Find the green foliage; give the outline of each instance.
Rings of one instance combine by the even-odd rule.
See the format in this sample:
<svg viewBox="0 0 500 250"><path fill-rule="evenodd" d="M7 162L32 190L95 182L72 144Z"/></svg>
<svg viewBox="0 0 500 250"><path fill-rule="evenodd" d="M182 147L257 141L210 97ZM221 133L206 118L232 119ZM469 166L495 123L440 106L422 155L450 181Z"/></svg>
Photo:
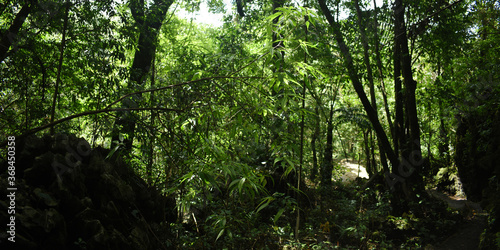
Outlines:
<svg viewBox="0 0 500 250"><path fill-rule="evenodd" d="M391 215L390 196L382 181L361 191L358 186L345 186L337 182L320 195L316 189L321 179L303 178L316 167L321 166L325 150L330 107L334 110L331 160L338 163L345 159L375 163L373 174L382 168L382 157L376 137L370 138L367 133L373 128L351 84L330 27L314 1L302 6L295 2L287 2L277 9L271 8L277 1L245 1L245 18L237 17L234 10L225 13L222 0L207 1L209 11L226 14L222 27L210 27L180 18L171 10L158 32L158 39L148 48L139 47L140 31L151 28L134 19L133 4L142 1L71 1L60 79L61 83L56 108L56 119L106 108L119 108L120 98L138 91L157 89L133 96L134 108L129 117L115 111L83 116L60 123L55 129L87 137L93 146L100 145L110 149L108 157L124 156L151 186L176 197L180 220L171 227L178 232L177 246L184 248L237 248L243 246L274 249L286 245L297 248L365 247L374 248L420 247L436 238L431 226L444 230L452 226L454 218L428 200L417 205L440 210L427 209L427 219L409 211L399 216ZM498 4L494 1L463 1L450 5L442 1L405 1L413 73L418 83L416 93L423 153L431 164L420 173L430 187L458 177L460 171L455 167L453 142L478 142L461 156L468 156L475 152L493 152L496 133L494 127L500 93ZM63 1L36 1L0 65L0 125L3 129L2 142L9 135L19 135L49 123L62 42L64 12ZM388 3L375 10L369 8L368 1L361 1L361 21L367 34L375 81L376 113L391 142L395 109L393 69L394 43L393 11ZM333 10L338 4L347 14L339 13L339 23L358 75L363 82L368 82L368 71L363 62L363 50L352 1L331 1L326 4ZM155 54L140 87L130 85L130 73L135 53L150 48ZM121 135L118 141L109 141L116 118L132 118L135 123L133 147L129 155L121 151L130 135ZM25 1L5 1L0 8L0 32L4 38ZM465 118L474 130L457 137L455 127L462 122ZM178 5L192 12L199 9L202 1L185 1ZM293 229L297 211L304 213L298 236ZM381 68L376 67L375 41L379 48ZM498 236L489 232L490 244L498 244ZM366 145L373 159L363 153ZM334 167L334 179L341 172ZM76 245L84 247L85 241L77 241ZM413 240L396 240L403 236ZM373 21L376 14L378 27Z"/></svg>

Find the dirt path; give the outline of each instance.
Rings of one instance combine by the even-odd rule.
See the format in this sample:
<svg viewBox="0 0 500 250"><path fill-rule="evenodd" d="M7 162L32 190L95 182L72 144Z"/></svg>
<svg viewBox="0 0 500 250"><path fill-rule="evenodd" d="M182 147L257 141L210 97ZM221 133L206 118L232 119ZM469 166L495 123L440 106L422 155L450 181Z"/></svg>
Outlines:
<svg viewBox="0 0 500 250"><path fill-rule="evenodd" d="M429 194L434 197L445 201L451 209L460 211L466 215L470 212L470 219L465 223L460 225L459 230L440 243L433 244L434 246L429 245L426 249L444 250L451 249L453 250L458 249L463 250L474 249L478 249L480 235L483 232L487 225L487 214L483 212L479 204L466 200L465 198L453 196L448 196L435 190L429 190Z"/></svg>
<svg viewBox="0 0 500 250"><path fill-rule="evenodd" d="M459 249L463 250L474 249L478 249L479 243L479 239L481 234L484 230L486 226L486 215L479 215L474 217L472 220L463 225L458 231L436 247L435 249Z"/></svg>

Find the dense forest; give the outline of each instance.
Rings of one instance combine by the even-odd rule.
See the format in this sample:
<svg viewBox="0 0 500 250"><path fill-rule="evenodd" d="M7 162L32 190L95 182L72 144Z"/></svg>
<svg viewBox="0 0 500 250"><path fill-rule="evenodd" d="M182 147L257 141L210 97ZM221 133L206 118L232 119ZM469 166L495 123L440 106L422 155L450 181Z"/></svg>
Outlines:
<svg viewBox="0 0 500 250"><path fill-rule="evenodd" d="M500 2L493 0L382 1L354 0L237 0L227 7L222 0L193 1L156 0L100 1L78 0L1 0L0 5L0 192L1 222L7 230L0 232L0 244L18 245L25 249L385 249L389 248L466 249L460 240L474 248L500 249L500 129ZM195 14L203 6L224 16L221 26L208 26L177 14L179 9ZM477 235L453 238L462 228L476 227Z"/></svg>

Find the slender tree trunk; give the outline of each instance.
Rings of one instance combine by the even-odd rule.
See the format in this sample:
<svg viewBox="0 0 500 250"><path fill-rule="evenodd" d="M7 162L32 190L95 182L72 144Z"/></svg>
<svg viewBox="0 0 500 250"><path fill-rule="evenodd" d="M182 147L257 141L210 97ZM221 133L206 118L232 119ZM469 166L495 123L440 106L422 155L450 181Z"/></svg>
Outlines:
<svg viewBox="0 0 500 250"><path fill-rule="evenodd" d="M394 136L393 141L396 153L400 158L405 159L403 152L406 152L406 137L404 109L404 96L402 87L401 64L402 66L401 57L401 34L403 31L395 13L394 34L394 53L393 57L394 71L395 107L395 113ZM398 175L399 173L398 169L401 163L397 165L392 165L392 173L389 175L394 178L390 185L393 192L391 196L391 206L393 209L393 214L400 215L408 208L404 202L405 199L403 190L406 186L401 185L405 179ZM401 12L400 10L394 10Z"/></svg>
<svg viewBox="0 0 500 250"><path fill-rule="evenodd" d="M369 136L370 130L368 130L363 132L363 138L366 163L366 170L370 177L371 176L372 176L374 172L374 170L371 163L371 157L370 152L371 154L370 147L370 140Z"/></svg>
<svg viewBox="0 0 500 250"><path fill-rule="evenodd" d="M440 135L439 150L440 156L438 157L443 157L444 159L445 164L447 167L450 163L451 164L449 151L448 142L448 136L446 130L444 119L445 114L444 116L442 101L438 100L439 109L440 117L440 122L439 137Z"/></svg>
<svg viewBox="0 0 500 250"><path fill-rule="evenodd" d="M153 171L154 155L154 145L156 138L155 114L155 113L154 109L153 111L152 109L150 113L151 118L150 123L151 135L149 139L148 158L148 162L146 168L146 172L148 184L150 185L153 183L152 178ZM152 60L151 79L151 88L153 89L155 86L155 57L154 55ZM155 97L155 93L151 91L150 96L150 102L152 107L156 106Z"/></svg>
<svg viewBox="0 0 500 250"><path fill-rule="evenodd" d="M98 116L94 116L93 119L93 123L94 123L92 131L92 138L91 147L94 148L96 147L96 141L99 136L99 132L103 131L99 129L99 118ZM103 88L102 84L98 84L97 92L97 96L94 98L97 98L97 102L96 109L101 109L101 102L103 98L101 98L101 97L103 93L102 88Z"/></svg>
<svg viewBox="0 0 500 250"><path fill-rule="evenodd" d="M438 99L439 114L440 126L439 133L440 141L438 147L439 154L439 158L443 157L444 159L445 165L447 166L451 163L450 161L450 157L448 143L448 138L445 125L444 120L445 115L443 111L443 105L441 99ZM441 57L438 57L438 71L437 73L438 77L435 83L438 87L441 84L439 78L440 80L441 74Z"/></svg>
<svg viewBox="0 0 500 250"><path fill-rule="evenodd" d="M383 69L383 66L381 58L380 47L380 41L378 33L378 9L376 4L376 0L373 0L374 10L375 10L374 19L374 23L375 27L374 30L375 58L379 76L380 82L381 91L383 99L384 107L389 127L391 137L393 141L394 149L396 153L398 152L397 145L394 141L395 135L395 130L393 125L390 111L387 99L387 94L385 88ZM380 158L383 169L386 173L390 171L387 164L387 160L385 152L379 143Z"/></svg>
<svg viewBox="0 0 500 250"><path fill-rule="evenodd" d="M304 143L304 139L305 117L303 111L302 113L301 121L300 142L299 165L299 169L297 179L297 190L296 194L297 206L298 207L297 212L296 218L295 237L296 241L298 239L300 224L300 210L301 212L300 205L301 207L300 198L301 185L300 184L302 179L303 159ZM302 110L305 111L305 101L306 95L307 85L308 79L306 74L303 81L302 98ZM308 16L304 16L304 21L305 41L308 42L308 30L305 24L308 20ZM307 54L308 53L304 52L304 63L307 64Z"/></svg>
<svg viewBox="0 0 500 250"><path fill-rule="evenodd" d="M327 140L325 149L323 159L321 170L321 188L324 192L327 188L331 186L332 173L333 167L333 112L333 104L331 104L330 111L328 120L327 131Z"/></svg>
<svg viewBox="0 0 500 250"><path fill-rule="evenodd" d="M59 99L59 90L61 83L61 74L63 61L64 57L64 53L66 41L66 34L68 23L69 16L70 2L69 0L66 0L64 6L65 4L65 14L62 33L61 43L60 48L60 52L57 71L57 76L56 80L54 93L52 102L50 119L50 123L53 123L55 118L55 113L58 97ZM54 127L50 127L50 134L53 135L54 133Z"/></svg>
<svg viewBox="0 0 500 250"><path fill-rule="evenodd" d="M403 94L401 78L401 70L400 39L397 39L401 32L401 28L398 25L394 25L394 34L395 38L394 45L394 55L393 59L394 69L394 80L395 102L395 113L394 136L393 141L395 150L398 155L400 155L400 151L403 146L405 136L404 129L404 125ZM392 172L396 171L397 166L393 166Z"/></svg>
<svg viewBox="0 0 500 250"><path fill-rule="evenodd" d="M423 163L424 162L421 150L420 135L420 131L417 111L416 98L415 94L417 83L413 78L410 53L409 53L404 16L405 9L402 0L395 0L395 25L398 29L399 33L395 39L399 41L401 52L402 73L405 89L405 114L407 119L408 125L407 129L409 132L406 148L409 152L403 154L408 162L414 169L409 172L414 172L413 174L409 173L413 182L414 188L418 188L417 193L421 193L424 192L423 181L422 177Z"/></svg>
<svg viewBox="0 0 500 250"><path fill-rule="evenodd" d="M279 53L273 52L272 59L273 58L272 70L278 74L282 74L284 65L284 53L283 46L282 42L278 41L280 39L279 35L277 31L273 29L272 35L271 40L272 38L272 43L273 51L275 50ZM280 139L278 135L278 131L280 128L281 124L278 117L276 115L271 119L273 120L271 136L271 144L280 144ZM283 7L284 0L273 0L272 2L273 14L278 12L277 8ZM279 100L280 100L280 93L271 85L271 95ZM273 19L273 26L276 26L279 20L279 16ZM282 109L279 105L276 110L281 111Z"/></svg>
<svg viewBox="0 0 500 250"><path fill-rule="evenodd" d="M342 34L340 30L340 26L334 19L330 11L326 5L325 0L318 0L321 9L327 20L332 28L333 28L334 36L340 49L344 59L344 63L348 71L348 73L354 88L377 135L380 139L382 143L382 147L386 153L392 165L398 165L399 163L398 157L397 157L388 140L387 136L380 123L377 116L375 111L371 105L365 93L362 85L360 81L356 70L354 66L353 60L348 47L346 45Z"/></svg>
<svg viewBox="0 0 500 250"><path fill-rule="evenodd" d="M374 172L372 173L374 174L380 171L377 167L376 163L375 154L375 142L373 138L373 132L374 131L370 130L370 136L371 148L370 146L371 152L371 158L372 156L371 163ZM385 158L385 154L381 148L380 149L380 145L378 145L381 152L380 155L384 157L383 162L381 158L382 165L383 163L384 170L384 172L387 167L387 163ZM378 144L378 139L377 142ZM384 164L385 162L385 166Z"/></svg>
<svg viewBox="0 0 500 250"><path fill-rule="evenodd" d="M428 108L428 134L427 153L427 157L430 159L432 159L432 154L431 149L433 132L431 122L432 124L432 118L433 120L432 113L431 105L432 97L430 101L429 99Z"/></svg>
<svg viewBox="0 0 500 250"><path fill-rule="evenodd" d="M316 143L319 137L320 133L320 122L319 109L318 105L316 105L315 110L315 120L314 131L311 137L311 144L313 163L312 169L310 175L310 179L313 183L316 179L318 168L318 161L317 156Z"/></svg>
<svg viewBox="0 0 500 250"><path fill-rule="evenodd" d="M273 30L272 37L272 45L274 49L279 50L280 55L281 54L280 58L276 57L276 53L272 56L279 61L278 65L276 65L275 70L279 72L283 72L284 63L284 59L285 53L283 49L282 51L283 45L283 43L279 41L281 38L277 32ZM272 5L273 10L273 14L279 11L276 9L283 7L285 0L273 0L273 7ZM279 17L277 17L273 19L273 24L275 25L279 22Z"/></svg>
<svg viewBox="0 0 500 250"><path fill-rule="evenodd" d="M26 81L25 84L24 88L25 94L24 92L25 106L25 131L28 131L29 123L29 115L30 111L29 109L30 105L28 91L29 90L28 81Z"/></svg>
<svg viewBox="0 0 500 250"><path fill-rule="evenodd" d="M363 19L361 9L359 5L359 0L354 0L355 9L356 9L359 30L360 32L364 55L364 63L367 69L367 75L369 84L371 103L376 115L378 120L378 111L375 90L371 64L370 61L368 40L366 36L365 28L362 22ZM388 172L387 160L385 156L385 151L383 150L382 143L377 136L377 143L379 148L381 161L385 172ZM381 76L381 67L379 68ZM386 111L388 111L388 107L386 107ZM386 99L384 103L387 103ZM379 64L381 65L381 60ZM377 45L378 47L378 40Z"/></svg>
<svg viewBox="0 0 500 250"><path fill-rule="evenodd" d="M369 49L368 40L366 36L365 29L365 27L362 22L363 20L362 13L361 9L359 5L359 0L354 0L354 3L357 15L357 22L361 38L361 41L363 49L363 59L365 66L367 70L367 76L369 84L371 103L374 110L377 111L377 106L375 93L374 82L373 78L372 69L369 56ZM377 112L374 113L378 116Z"/></svg>

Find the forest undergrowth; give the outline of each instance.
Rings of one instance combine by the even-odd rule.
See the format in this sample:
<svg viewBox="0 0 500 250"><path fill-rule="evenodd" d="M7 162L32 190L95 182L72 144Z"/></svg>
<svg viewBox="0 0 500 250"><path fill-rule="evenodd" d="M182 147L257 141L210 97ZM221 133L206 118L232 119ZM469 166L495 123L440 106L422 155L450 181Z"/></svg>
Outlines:
<svg viewBox="0 0 500 250"><path fill-rule="evenodd" d="M221 233L213 223L201 225L203 234L198 234L199 230L184 231L182 242L188 247L195 249L202 247L226 247L238 249L242 246L247 246L251 249L386 249L418 248L443 249L433 246L438 246L455 233L464 225L473 220L479 211L471 207L452 208L443 198L430 195L420 200L417 206L424 209L424 216L418 216L412 210L397 217L391 215L390 195L386 190L383 183L378 183L369 188L361 189L368 180L359 178L354 181L345 183L336 182L330 190L321 190L317 187L307 187L310 203L302 209L305 219L297 238L294 234L294 228L296 201L293 197L280 193L272 195L277 198L263 211L249 213L243 209L235 213L233 208L231 214L223 203L215 202L222 205L209 208L216 214L226 211L224 218L232 221L225 221L220 223L240 224L238 222L247 221L236 228L228 228L225 237L215 235ZM218 215L213 215L206 220L209 222ZM251 217L253 223L246 224ZM321 196L322 191L328 195ZM443 192L438 192L447 197ZM218 239L213 242L214 237Z"/></svg>

